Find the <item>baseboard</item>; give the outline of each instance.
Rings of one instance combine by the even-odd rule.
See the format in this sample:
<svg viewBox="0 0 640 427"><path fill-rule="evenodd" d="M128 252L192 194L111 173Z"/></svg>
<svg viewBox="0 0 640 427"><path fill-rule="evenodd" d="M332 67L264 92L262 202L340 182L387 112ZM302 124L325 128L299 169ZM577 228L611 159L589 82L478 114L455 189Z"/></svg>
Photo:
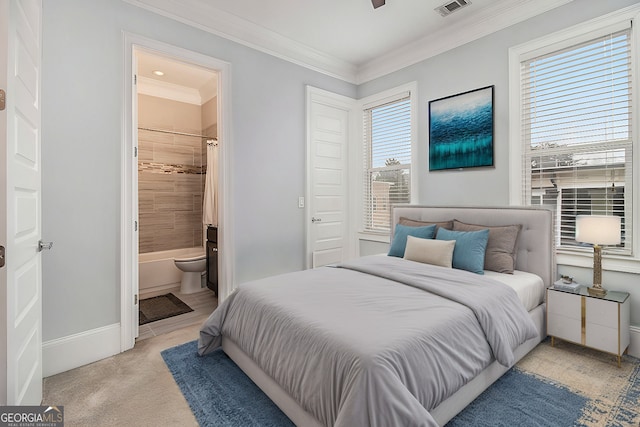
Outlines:
<svg viewBox="0 0 640 427"><path fill-rule="evenodd" d="M42 347L43 367L43 377L47 377L94 362L119 353L121 351L120 346L121 332L119 323L103 327L64 337L44 342Z"/></svg>
<svg viewBox="0 0 640 427"><path fill-rule="evenodd" d="M173 284L161 285L139 290L139 299L145 299L169 293L179 292L181 288L180 283L171 283Z"/></svg>
<svg viewBox="0 0 640 427"><path fill-rule="evenodd" d="M628 354L637 358L640 358L640 326L630 326L630 343L628 351Z"/></svg>

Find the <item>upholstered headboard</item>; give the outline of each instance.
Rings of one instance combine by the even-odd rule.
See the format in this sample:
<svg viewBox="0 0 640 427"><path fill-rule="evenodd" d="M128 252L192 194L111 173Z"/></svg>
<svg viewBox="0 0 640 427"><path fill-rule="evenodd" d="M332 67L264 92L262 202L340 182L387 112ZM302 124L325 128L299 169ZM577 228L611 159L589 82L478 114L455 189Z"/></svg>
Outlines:
<svg viewBox="0 0 640 427"><path fill-rule="evenodd" d="M555 280L555 254L553 230L553 212L547 209L530 207L440 207L413 205L395 205L392 210L391 226L392 234L398 221L402 217L420 221L446 221L455 219L467 223L491 226L499 226L521 224L522 228L518 237L516 265L516 269L536 274L542 278L546 286L550 286Z"/></svg>

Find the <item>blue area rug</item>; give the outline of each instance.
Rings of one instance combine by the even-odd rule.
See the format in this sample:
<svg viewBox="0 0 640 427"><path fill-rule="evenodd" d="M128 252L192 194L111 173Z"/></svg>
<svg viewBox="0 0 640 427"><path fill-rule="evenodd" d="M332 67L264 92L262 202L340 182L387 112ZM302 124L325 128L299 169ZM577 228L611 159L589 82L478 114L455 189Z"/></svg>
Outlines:
<svg viewBox="0 0 640 427"><path fill-rule="evenodd" d="M197 356L197 342L193 341L182 345L165 350L161 354L196 418L200 426L233 427L267 427L294 426L287 416L245 375L225 353L220 350L203 357Z"/></svg>
<svg viewBox="0 0 640 427"><path fill-rule="evenodd" d="M514 367L506 373L459 414L447 423L447 427L485 426L490 427L501 425L506 426L536 426L545 427L574 426L580 417L588 399L573 393L566 388L545 382Z"/></svg>
<svg viewBox="0 0 640 427"><path fill-rule="evenodd" d="M627 357L626 368L618 372L612 369L613 375L622 375L620 390L608 390L606 400L598 390L595 396L590 396L555 382L547 377L525 371L517 366L509 371L452 420L448 423L446 427L477 426L515 426L519 427L536 426L560 427L571 426L640 426L640 361ZM162 355L175 380L201 426L240 427L258 427L293 426L292 422L271 401L221 350L204 357L197 356L197 342L193 341L163 351ZM539 356L541 369L547 369L546 352L559 350L543 345ZM568 363L576 364L570 352L566 357ZM586 375L601 376L602 372L597 370ZM555 359L558 353L551 353Z"/></svg>

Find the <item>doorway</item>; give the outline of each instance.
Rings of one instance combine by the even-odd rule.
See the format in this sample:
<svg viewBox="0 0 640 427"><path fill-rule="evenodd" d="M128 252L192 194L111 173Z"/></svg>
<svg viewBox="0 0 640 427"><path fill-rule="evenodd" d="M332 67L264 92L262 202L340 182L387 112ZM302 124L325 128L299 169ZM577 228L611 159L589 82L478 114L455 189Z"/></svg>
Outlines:
<svg viewBox="0 0 640 427"><path fill-rule="evenodd" d="M231 231L231 207L227 197L229 184L230 140L229 136L230 106L229 64L211 57L133 35L125 34L125 43L128 54L125 60L125 72L130 78L125 79L125 134L123 150L123 188L121 273L121 351L132 348L138 335L139 301L143 291L148 296L162 292L164 287L176 286L176 282L155 285L151 291L140 287L139 255L188 248L204 248L206 232L202 216L207 143L217 144L217 173L218 277L218 298L223 299L232 289ZM176 105L188 106L200 112L197 119L185 124L182 112L174 109ZM139 107L147 108L161 112L156 116L140 115ZM150 203L155 198L157 216L150 215ZM139 179L139 168L146 169L145 179ZM166 256L175 272L173 256ZM181 178L172 182L171 175ZM170 194L170 187L177 191ZM147 189L158 190L155 194Z"/></svg>
<svg viewBox="0 0 640 427"><path fill-rule="evenodd" d="M205 254L205 238L217 229L217 175L219 167L217 163L219 144L217 130L217 71L141 49L135 49L136 69L138 158L138 209L139 323L138 340L160 335L182 327L186 323L202 323L216 307L217 275L206 274L207 264L217 264L216 252Z"/></svg>

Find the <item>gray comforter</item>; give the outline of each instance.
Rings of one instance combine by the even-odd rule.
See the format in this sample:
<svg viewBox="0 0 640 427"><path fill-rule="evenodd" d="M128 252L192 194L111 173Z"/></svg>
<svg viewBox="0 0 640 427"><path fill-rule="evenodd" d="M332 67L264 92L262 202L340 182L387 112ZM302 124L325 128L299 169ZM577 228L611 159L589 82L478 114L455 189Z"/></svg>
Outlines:
<svg viewBox="0 0 640 427"><path fill-rule="evenodd" d="M538 335L534 324L512 289L488 278L463 271L436 267L392 257L372 256L342 264L339 269L325 267L268 278L244 284L215 310L200 331L199 354L204 355L219 348L223 334L233 341L304 408L323 424L329 426L436 426L435 422L428 412L474 377L495 359L505 366L514 364L513 350L522 343Z"/></svg>

